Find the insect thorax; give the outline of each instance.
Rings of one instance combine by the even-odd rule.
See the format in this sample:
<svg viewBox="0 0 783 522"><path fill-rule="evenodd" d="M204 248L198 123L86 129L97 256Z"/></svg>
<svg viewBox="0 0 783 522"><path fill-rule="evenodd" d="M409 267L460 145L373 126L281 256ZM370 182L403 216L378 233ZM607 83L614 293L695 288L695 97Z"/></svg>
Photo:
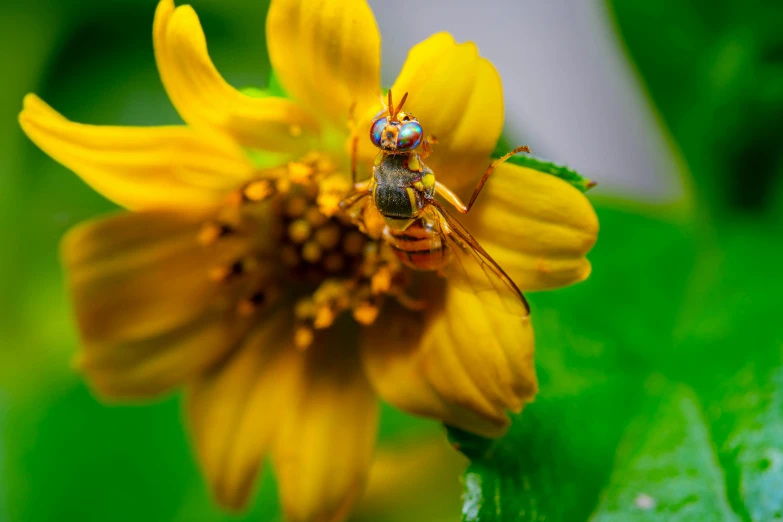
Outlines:
<svg viewBox="0 0 783 522"><path fill-rule="evenodd" d="M389 225L394 228L403 229L409 224L411 220L416 218L427 204L427 200L434 195L434 177L431 170L422 164L415 153L409 154L386 154L374 168L373 195L375 204L381 214L386 218ZM424 181L425 177L427 182L426 187Z"/></svg>

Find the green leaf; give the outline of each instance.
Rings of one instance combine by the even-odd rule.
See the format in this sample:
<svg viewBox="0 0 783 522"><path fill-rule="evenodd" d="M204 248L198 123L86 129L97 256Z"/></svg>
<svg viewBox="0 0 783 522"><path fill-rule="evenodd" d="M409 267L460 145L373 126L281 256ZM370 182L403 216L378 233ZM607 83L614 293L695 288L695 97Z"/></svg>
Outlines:
<svg viewBox="0 0 783 522"><path fill-rule="evenodd" d="M628 212L598 208L603 234L591 256L595 270L588 282L557 292L530 295L537 336L537 366L542 394L514 420L508 435L497 441L486 441L451 430L450 437L473 460L465 476L465 521L496 521L647 520L771 520L783 513L783 329L773 327L779 320L779 296L783 295L783 279L774 276L783 252L778 229L755 222L723 229L719 239L703 239L692 226L664 221L640 209Z"/></svg>
<svg viewBox="0 0 783 522"><path fill-rule="evenodd" d="M512 164L533 169L548 174L558 177L562 179L581 191L585 192L596 185L596 183L582 176L575 171L567 167L558 165L529 155L518 154L506 160Z"/></svg>
<svg viewBox="0 0 783 522"><path fill-rule="evenodd" d="M274 72L270 72L267 87L263 88L251 85L240 89L240 92L246 95L254 98L277 97L287 97L287 95Z"/></svg>
<svg viewBox="0 0 783 522"><path fill-rule="evenodd" d="M585 192L596 185L596 183L582 176L572 169L523 153L519 153L506 160L509 163L523 167L529 168L555 176L562 179L581 191ZM513 149L503 137L501 137L492 155L493 160L501 157Z"/></svg>
<svg viewBox="0 0 783 522"><path fill-rule="evenodd" d="M254 98L264 98L272 96L270 90L258 87L252 86L247 86L240 89L240 92L245 95Z"/></svg>
<svg viewBox="0 0 783 522"><path fill-rule="evenodd" d="M590 520L594 522L619 522L628 520L649 521L694 520L739 521L728 501L723 471L713 449L705 417L692 390L686 387L652 381L651 387L660 388L630 425L618 450L618 466L614 471L596 513Z"/></svg>

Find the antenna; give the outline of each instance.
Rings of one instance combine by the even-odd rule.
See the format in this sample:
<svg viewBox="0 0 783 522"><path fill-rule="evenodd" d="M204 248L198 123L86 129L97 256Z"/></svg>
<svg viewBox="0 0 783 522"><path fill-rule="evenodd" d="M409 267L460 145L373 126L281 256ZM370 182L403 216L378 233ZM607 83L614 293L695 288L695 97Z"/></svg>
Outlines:
<svg viewBox="0 0 783 522"><path fill-rule="evenodd" d="M396 114L394 111L393 101L393 97L391 89L390 89L388 93L388 108L390 116L390 120L393 121L395 118Z"/></svg>
<svg viewBox="0 0 783 522"><path fill-rule="evenodd" d="M395 120L397 116L401 111L403 106L408 97L408 93L406 92L403 96L398 107L397 107L395 115Z"/></svg>
<svg viewBox="0 0 783 522"><path fill-rule="evenodd" d="M390 117L390 121L396 121L397 117L403 106L408 96L407 91L403 96L398 107L395 109L393 102L393 96L390 88L388 95L388 105Z"/></svg>

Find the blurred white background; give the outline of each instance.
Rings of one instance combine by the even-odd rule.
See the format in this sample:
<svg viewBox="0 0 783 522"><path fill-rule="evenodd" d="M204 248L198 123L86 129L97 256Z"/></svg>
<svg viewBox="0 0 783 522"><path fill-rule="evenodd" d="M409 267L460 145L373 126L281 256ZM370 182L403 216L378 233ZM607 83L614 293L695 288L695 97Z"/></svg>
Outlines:
<svg viewBox="0 0 783 522"><path fill-rule="evenodd" d="M610 14L603 3L596 0L491 0L487 2L443 0L369 0L380 26L383 44L383 85L390 85L399 71L411 46L439 31L447 30L459 41L473 40L482 54L494 63L503 78L506 104L507 130L513 144L529 144L536 155L571 167L600 183L595 192L661 203L678 199L683 193L678 170L680 166L646 98L643 88L617 39Z"/></svg>

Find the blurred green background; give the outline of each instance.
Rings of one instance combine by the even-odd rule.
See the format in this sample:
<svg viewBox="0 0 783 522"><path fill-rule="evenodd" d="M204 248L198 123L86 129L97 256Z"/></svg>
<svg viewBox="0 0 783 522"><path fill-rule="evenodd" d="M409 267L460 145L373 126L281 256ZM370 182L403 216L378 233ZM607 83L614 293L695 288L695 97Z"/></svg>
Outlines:
<svg viewBox="0 0 783 522"><path fill-rule="evenodd" d="M618 44L629 60L672 148L667 153L681 158L686 199L653 206L612 197L611 187L592 195L601 220L601 235L591 258L595 271L589 282L555 293L532 295L542 394L492 452L477 449L465 480L469 490L464 515L467 520L721 520L758 521L783 519L783 275L783 7L771 2L611 0L605 5L617 27ZM155 0L6 0L0 5L1 63L6 71L0 92L0 296L0 521L231 520L212 506L191 455L176 398L145 407L107 407L94 400L69 364L77 342L57 255L58 240L71 225L112 209L111 205L38 150L23 136L16 121L23 95L33 91L72 120L101 124L146 125L179 122L156 73L150 37ZM444 439L441 427L385 409L381 430L383 467L357 520L459 520L457 457L442 465L411 465L445 458L432 441ZM262 31L266 2L195 0L217 66L234 86L265 85L269 70ZM253 510L239 520L275 520L278 516L271 473L266 475ZM611 156L611 144L595 144Z"/></svg>

